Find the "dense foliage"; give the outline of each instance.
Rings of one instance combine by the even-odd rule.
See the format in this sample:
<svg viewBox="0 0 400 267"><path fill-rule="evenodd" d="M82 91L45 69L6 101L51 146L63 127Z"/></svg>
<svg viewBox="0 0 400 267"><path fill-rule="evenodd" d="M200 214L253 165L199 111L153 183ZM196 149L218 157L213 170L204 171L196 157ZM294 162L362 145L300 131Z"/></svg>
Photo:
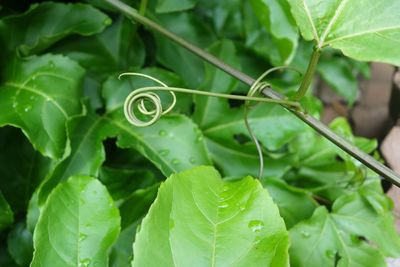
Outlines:
<svg viewBox="0 0 400 267"><path fill-rule="evenodd" d="M259 159L243 120L244 102L215 98L179 94L176 108L152 126L138 129L127 122L122 109L126 97L133 89L156 84L141 77L118 77L122 72L133 71L150 75L169 85L221 93L245 95L249 88L223 72L216 69L164 37L134 23L103 1L88 0L84 3L38 3L27 6L24 1L5 2L0 11L1 78L0 95L0 266L184 266L371 266L386 266L385 257L400 257L400 238L395 229L391 201L384 194L378 176L316 133L283 107L275 104L259 104L250 109L249 122L263 148L265 165L263 178L257 179ZM368 1L266 0L239 1L171 0L145 1L125 1L156 22L255 78L272 66L287 65L306 71L313 47L324 48L316 73L352 106L357 97L357 78L370 76L368 64L357 60L385 62L400 65L400 53L394 47L400 40L400 2L396 0L380 0L372 7ZM366 152L376 155L376 141L353 136L349 122L339 117L329 127ZM269 82L284 95L293 97L302 79L294 72L279 72L270 77ZM322 108L321 102L309 93L300 101L307 112L319 118ZM169 94L159 93L163 102L171 101Z"/></svg>

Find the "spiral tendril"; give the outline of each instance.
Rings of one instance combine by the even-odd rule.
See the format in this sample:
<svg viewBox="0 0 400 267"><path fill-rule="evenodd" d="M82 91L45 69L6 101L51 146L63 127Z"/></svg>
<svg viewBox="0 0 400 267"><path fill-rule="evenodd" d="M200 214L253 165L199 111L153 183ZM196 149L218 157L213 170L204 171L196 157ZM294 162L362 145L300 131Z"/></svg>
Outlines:
<svg viewBox="0 0 400 267"><path fill-rule="evenodd" d="M127 120L133 125L139 127L145 127L154 124L161 116L170 112L176 104L176 97L175 92L194 94L212 97L217 97L245 101L245 106L244 119L246 127L252 140L255 144L257 149L260 163L259 167L259 179L263 176L264 163L263 158L262 148L253 131L250 126L248 119L248 112L251 107L249 102L254 102L275 103L283 105L289 108L299 108L301 104L289 100L273 99L262 97L256 97L254 96L270 85L271 84L261 81L273 72L284 69L292 69L288 67L275 67L265 72L254 82L246 96L208 92L176 87L170 87L161 81L151 76L145 74L132 72L122 73L117 77L120 79L125 76L139 76L156 82L160 86L152 86L139 88L131 92L127 97L124 104L124 114ZM173 101L164 110L161 99L154 91L166 91L170 93ZM142 115L150 117L149 121L144 121L138 118L135 113L135 106ZM149 110L144 103L147 101L153 105L153 109Z"/></svg>

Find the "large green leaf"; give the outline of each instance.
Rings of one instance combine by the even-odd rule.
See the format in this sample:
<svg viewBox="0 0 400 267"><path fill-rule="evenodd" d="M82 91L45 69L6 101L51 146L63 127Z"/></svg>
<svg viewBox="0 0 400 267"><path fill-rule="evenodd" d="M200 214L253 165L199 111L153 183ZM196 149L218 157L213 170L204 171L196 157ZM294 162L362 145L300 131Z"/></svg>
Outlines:
<svg viewBox="0 0 400 267"><path fill-rule="evenodd" d="M4 71L3 75L5 82L0 88L0 126L9 125L15 126L21 128L34 146L38 150L44 155L54 158L61 158L65 151L67 144L66 123L72 116L82 113L80 100L81 92L81 82L83 77L84 71L77 63L65 57L47 54L42 56L35 56L25 60L15 59L10 63Z"/></svg>
<svg viewBox="0 0 400 267"><path fill-rule="evenodd" d="M279 60L272 60L275 65L289 64L294 55L297 47L298 39L298 32L293 18L290 12L290 7L286 0L251 0L250 2L257 17L260 22L268 31L272 37L272 41L277 49Z"/></svg>
<svg viewBox="0 0 400 267"><path fill-rule="evenodd" d="M0 231L4 229L6 227L13 223L14 218L11 208L4 197L1 191L0 192Z"/></svg>
<svg viewBox="0 0 400 267"><path fill-rule="evenodd" d="M133 266L190 266L194 264L201 266L288 266L288 238L286 229L277 209L267 191L263 189L259 182L251 177L247 177L235 182L223 182L217 171L210 167L198 167L188 171L173 175L160 187L157 198L143 221L134 246L134 256Z"/></svg>
<svg viewBox="0 0 400 267"><path fill-rule="evenodd" d="M119 213L111 197L104 186L96 179L86 176L74 176L65 182L58 185L49 197L43 209L34 233L34 257L31 264L32 267L39 266L98 266L100 267L108 265L108 256L107 251L115 241L119 233L120 225L120 220Z"/></svg>
<svg viewBox="0 0 400 267"><path fill-rule="evenodd" d="M400 40L400 16L397 15L400 8L400 2L396 0L375 1L373 4L367 0L328 0L324 1L318 0L288 0L292 8L292 13L295 18L303 36L307 40L315 40L317 47L330 46L342 50L344 54L357 60L370 61L379 61L389 63L396 65L400 65L400 51L393 47L397 47Z"/></svg>
<svg viewBox="0 0 400 267"><path fill-rule="evenodd" d="M335 202L332 208L332 213L329 213L325 207L321 207L316 210L312 218L295 226L290 232L291 236L292 244L290 251L291 263L293 267L302 266L344 266L348 267L359 266L386 266L385 260L383 255L387 256L398 257L400 254L400 238L394 226L390 200L380 192L365 187L350 195L344 195Z"/></svg>
<svg viewBox="0 0 400 267"><path fill-rule="evenodd" d="M89 5L79 3L75 4L51 3L33 4L28 11L23 14L6 17L0 21L0 39L12 53L14 48L18 48L18 52L25 56L41 52L48 47L64 37L72 34L89 35L101 32L105 27L111 23L111 20L103 13Z"/></svg>

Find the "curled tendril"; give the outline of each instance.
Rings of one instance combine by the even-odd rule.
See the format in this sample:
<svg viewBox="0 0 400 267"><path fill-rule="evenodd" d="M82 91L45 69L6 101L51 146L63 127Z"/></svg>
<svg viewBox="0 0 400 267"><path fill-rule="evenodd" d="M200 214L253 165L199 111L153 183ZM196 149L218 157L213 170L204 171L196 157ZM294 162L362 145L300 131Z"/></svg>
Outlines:
<svg viewBox="0 0 400 267"><path fill-rule="evenodd" d="M301 75L301 72L296 69L290 67L284 66L275 67L268 70L261 75L251 86L247 95L248 97L252 97L256 94L260 93L264 89L270 86L270 84L266 82L262 82L267 76L276 71L284 70L286 69L295 71ZM259 142L255 134L250 125L248 118L249 109L251 108L249 101L246 101L244 111L244 121L247 129L252 140L256 146L259 158L259 171L258 176L260 180L263 175L264 167L264 160L263 156L262 147Z"/></svg>
<svg viewBox="0 0 400 267"><path fill-rule="evenodd" d="M176 97L175 92L194 94L212 97L216 97L239 100L245 100L245 116L244 118L247 129L251 137L257 148L260 161L259 179L262 177L264 167L262 149L257 139L248 122L248 111L250 108L250 102L254 102L275 103L284 105L288 107L297 108L301 107L299 103L287 100L265 98L253 96L270 85L262 80L273 72L283 69L288 69L288 67L277 67L269 70L264 73L254 82L246 96L200 91L190 89L174 87L170 87L154 77L144 74L132 72L123 73L118 77L119 79L124 76L139 76L153 81L159 84L161 86L152 86L139 88L131 92L126 99L124 105L124 113L127 120L136 127L145 127L154 124L162 115L166 114L172 110L176 104ZM170 93L172 97L172 101L165 110L163 106L160 97L153 91L166 91ZM151 117L148 121L144 121L138 118L135 113L135 106L141 114ZM153 109L149 110L144 103L147 101L153 105Z"/></svg>

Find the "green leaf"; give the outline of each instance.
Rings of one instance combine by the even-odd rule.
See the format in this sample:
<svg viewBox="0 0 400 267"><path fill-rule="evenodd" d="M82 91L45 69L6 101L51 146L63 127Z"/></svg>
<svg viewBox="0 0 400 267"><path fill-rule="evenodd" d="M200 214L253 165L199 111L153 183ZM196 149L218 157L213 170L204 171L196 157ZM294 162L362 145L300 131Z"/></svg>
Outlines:
<svg viewBox="0 0 400 267"><path fill-rule="evenodd" d="M245 145L233 144L233 145L229 142L220 141L220 140L215 141L206 137L207 145L214 163L225 176L236 177L241 177L248 175L257 176L259 171L259 158L255 146L252 144L243 144ZM264 157L264 174L263 178L267 179L270 178L281 178L291 167L291 159L275 159L265 156Z"/></svg>
<svg viewBox="0 0 400 267"><path fill-rule="evenodd" d="M13 213L10 206L9 205L3 195L1 191L0 192L0 231L1 231L8 226L13 223L14 217Z"/></svg>
<svg viewBox="0 0 400 267"><path fill-rule="evenodd" d="M99 179L107 188L114 200L125 199L131 195L134 191L140 188L145 188L157 182L153 173L149 170L142 167L134 167L130 169L119 169L107 167L103 166L100 170Z"/></svg>
<svg viewBox="0 0 400 267"><path fill-rule="evenodd" d="M156 8L156 12L161 13L173 12L186 10L194 7L197 1L198 0L158 0L157 3Z"/></svg>
<svg viewBox="0 0 400 267"><path fill-rule="evenodd" d="M249 111L248 119L251 127L258 139L268 150L277 150L290 141L300 132L304 130L307 126L288 111L276 104L267 104L261 103ZM241 134L250 137L244 122L244 112L243 107L236 109L228 109L221 113L215 115L214 117L218 117L219 122L212 126L203 129L203 133L209 138L217 140L220 139L232 139L233 136Z"/></svg>
<svg viewBox="0 0 400 267"><path fill-rule="evenodd" d="M44 203L51 190L60 182L67 179L71 176L78 175L98 176L100 167L106 158L102 141L117 134L116 130L111 127L103 117L93 114L89 114L85 116L78 116L73 118L67 123L67 127L71 145L71 150L70 155L58 163L55 167L49 174L41 185L38 198L40 205Z"/></svg>
<svg viewBox="0 0 400 267"><path fill-rule="evenodd" d="M318 266L339 266L354 267L363 266L386 267L384 257L379 252L357 237L341 231L337 226L325 207L320 207L315 212L312 218L298 225L291 229L290 234L292 245L290 251L290 256L291 266L295 267Z"/></svg>
<svg viewBox="0 0 400 267"><path fill-rule="evenodd" d="M292 59L296 50L298 42L298 34L294 19L290 13L290 7L285 0L275 1L277 0L250 0L253 10L261 24L265 27L272 37L272 41L277 49L279 56L279 61L272 61L276 65L288 64Z"/></svg>
<svg viewBox="0 0 400 267"><path fill-rule="evenodd" d="M193 115L194 121L202 128L206 128L212 125L218 124L218 116L214 115L223 112L227 107L227 102L221 99L215 97L199 96L195 96L195 111ZM205 80L201 88L202 90L220 93L231 93L236 88L237 80L233 77L205 62ZM212 45L208 50L212 54L226 63L236 68L240 68L240 64L238 59L236 56L236 50L234 44L229 40L222 40Z"/></svg>
<svg viewBox="0 0 400 267"><path fill-rule="evenodd" d="M178 74L190 88L196 88L203 82L204 72L204 63L198 56L194 55L173 42L158 34L154 35L156 42L156 57L159 63ZM186 12L179 13L158 15L157 18L160 25L189 41L201 47L207 47L212 44L215 40L213 33L204 23L204 21L190 13Z"/></svg>
<svg viewBox="0 0 400 267"><path fill-rule="evenodd" d="M102 81L110 75L123 70L134 67L141 67L144 61L145 54L144 45L141 39L138 35L134 26L131 21L120 16L107 28L102 32L93 36L87 37L72 36L63 40L51 48L51 51L55 53L61 53L76 61L87 70L94 79Z"/></svg>
<svg viewBox="0 0 400 267"><path fill-rule="evenodd" d="M58 185L51 193L42 211L34 233L34 244L35 250L33 259L31 265L32 267L39 266L87 266L91 265L100 266L108 266L108 258L107 251L115 241L119 233L120 223L119 213L105 187L97 180L87 176L73 176L68 180Z"/></svg>
<svg viewBox="0 0 400 267"><path fill-rule="evenodd" d="M133 266L188 266L194 263L204 266L288 266L288 256L287 251L289 243L286 229L277 209L267 191L263 189L259 182L251 177L247 177L235 182L223 182L217 171L210 167L199 167L185 172L173 175L160 187L157 198L143 221L134 245L134 256Z"/></svg>
<svg viewBox="0 0 400 267"><path fill-rule="evenodd" d="M352 1L346 0L341 1L333 0L329 0L321 2L320 0L288 0L294 16L303 36L307 40L315 40L317 47L329 46L341 50L346 55L355 59L365 61L377 61L384 62L396 65L400 65L400 53L398 49L392 49L398 45L400 39L400 18L397 11L400 9L400 2L397 0L388 0L376 2L373 6L368 0L356 0Z"/></svg>
<svg viewBox="0 0 400 267"><path fill-rule="evenodd" d="M78 34L86 36L101 32L105 27L111 23L111 20L103 13L89 5L79 3L75 4L51 3L33 4L28 11L23 14L6 17L0 21L0 41L2 38L11 53L13 49L18 48L18 52L25 56L35 54L41 52L56 42L69 35L74 34Z"/></svg>
<svg viewBox="0 0 400 267"><path fill-rule="evenodd" d="M274 201L278 206L280 213L283 218L288 229L292 228L295 225L299 222L312 216L314 210L318 207L318 203L314 200L309 192L290 186L281 180L275 179L266 179L264 184L271 196Z"/></svg>
<svg viewBox="0 0 400 267"><path fill-rule="evenodd" d="M353 73L351 68L348 64L344 58L331 58L324 60L322 58L318 65L318 72L321 76L324 81L336 92L347 100L350 105L352 105L356 99L358 95L358 85L357 80Z"/></svg>
<svg viewBox="0 0 400 267"><path fill-rule="evenodd" d="M44 155L53 158L61 158L64 154L67 143L67 139L65 123L73 116L82 113L80 100L81 92L81 82L85 71L77 64L73 61L65 57L47 54L39 57L35 56L25 60L14 59L4 71L5 82L0 88L0 126L9 125L15 126L21 128L33 145L38 150Z"/></svg>
<svg viewBox="0 0 400 267"><path fill-rule="evenodd" d="M51 160L41 155L38 151L34 150L32 146L27 139L19 129L11 127L0 128L0 188L15 214L24 213L28 205L29 200L36 188L41 182L49 171L51 167Z"/></svg>
<svg viewBox="0 0 400 267"><path fill-rule="evenodd" d="M132 245L135 239L136 230L139 226L142 219L145 215L156 197L159 184L154 185L154 186L138 190L132 193L130 197L120 206L121 224L122 231L117 241L113 247L110 254L110 266L117 267L130 266L133 256Z"/></svg>
<svg viewBox="0 0 400 267"><path fill-rule="evenodd" d="M26 227L25 223L17 223L10 232L8 236L7 242L8 250L10 254L16 263L21 266L28 266L32 259L33 251L33 239L32 234Z"/></svg>
<svg viewBox="0 0 400 267"><path fill-rule="evenodd" d="M291 261L292 266L333 266L336 261L338 266L386 266L385 260L383 255L387 256L398 257L400 250L400 238L393 223L393 216L391 212L392 207L387 197L380 192L376 192L365 187L350 195L345 195L335 201L330 215L325 207L321 207L316 210L312 218L297 225L290 231L292 243L290 251ZM377 179L375 184L380 183Z"/></svg>

